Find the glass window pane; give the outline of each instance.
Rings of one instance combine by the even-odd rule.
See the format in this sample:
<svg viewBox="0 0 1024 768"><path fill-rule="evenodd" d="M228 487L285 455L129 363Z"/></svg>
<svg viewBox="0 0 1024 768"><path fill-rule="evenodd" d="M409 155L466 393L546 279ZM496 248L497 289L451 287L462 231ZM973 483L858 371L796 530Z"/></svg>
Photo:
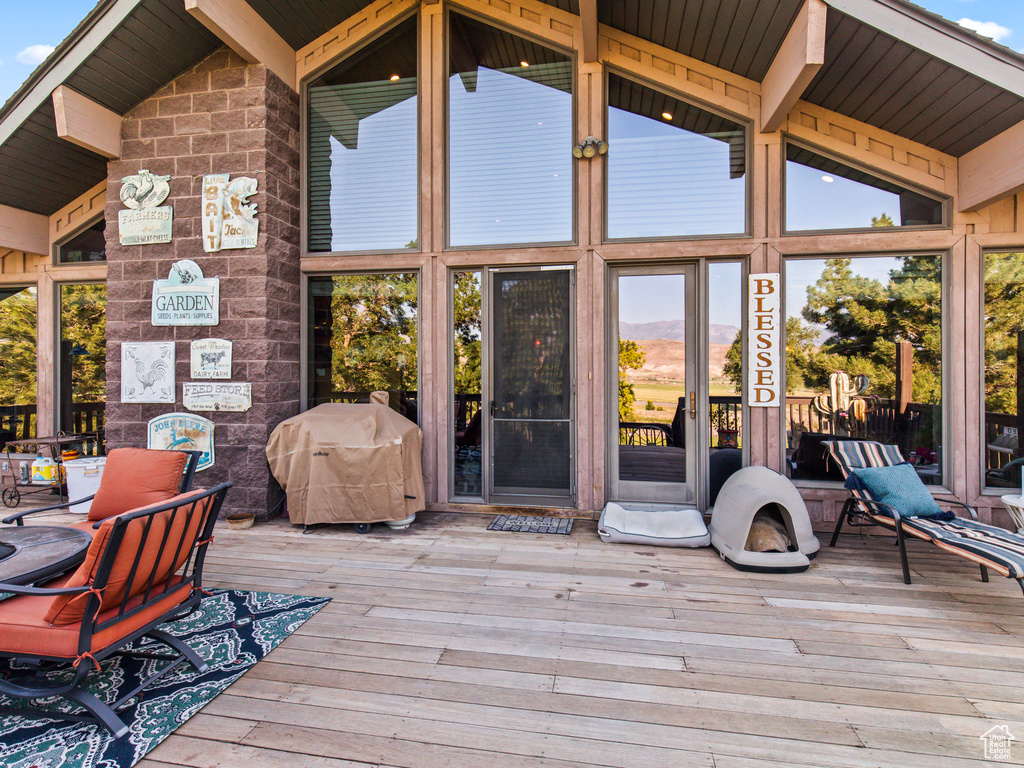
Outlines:
<svg viewBox="0 0 1024 768"><path fill-rule="evenodd" d="M59 263L96 262L102 262L106 260L105 251L105 219L101 219L85 230L59 246Z"/></svg>
<svg viewBox="0 0 1024 768"><path fill-rule="evenodd" d="M106 391L106 354L105 315L107 300L106 284L85 284L81 285L62 285L60 291L60 320L61 344L58 368L60 376L60 421L62 430L75 433L95 431L102 427L105 409Z"/></svg>
<svg viewBox="0 0 1024 768"><path fill-rule="evenodd" d="M786 422L787 468L794 478L813 480L842 480L839 470L826 457L822 442L836 437L868 440L897 445L927 485L942 485L941 308L942 285L941 258L932 254L897 257L842 258L786 261Z"/></svg>
<svg viewBox="0 0 1024 768"><path fill-rule="evenodd" d="M1011 253L988 253L985 257L984 355L985 365L985 415L983 441L986 460L985 487L1022 489L1021 468L1024 464L1024 445L1019 440L1024 403L1024 328L1024 253Z"/></svg>
<svg viewBox="0 0 1024 768"><path fill-rule="evenodd" d="M687 236L743 233L746 229L746 138L744 126L611 73L609 77L608 152L607 159L608 211L608 237L613 239Z"/></svg>
<svg viewBox="0 0 1024 768"><path fill-rule="evenodd" d="M3 374L0 378L0 450L10 439L35 437L35 422L37 387L37 305L36 288L0 288L0 354L3 360Z"/></svg>
<svg viewBox="0 0 1024 768"><path fill-rule="evenodd" d="M742 364L742 303L743 289L742 266L739 262L713 263L708 265L709 297L709 364L708 371L710 400L709 404L710 444L715 449L742 447L742 397L743 387Z"/></svg>
<svg viewBox="0 0 1024 768"><path fill-rule="evenodd" d="M524 39L453 13L450 18L449 79L449 245L456 246L565 242L573 239L572 76L571 59Z"/></svg>
<svg viewBox="0 0 1024 768"><path fill-rule="evenodd" d="M308 149L309 251L354 251L418 249L418 172L417 49L416 22L412 19L311 83L308 89Z"/></svg>
<svg viewBox="0 0 1024 768"><path fill-rule="evenodd" d="M418 329L418 278L416 273L318 276L310 279L310 307L312 331L310 335L310 407L327 402L368 402L371 392L381 390L391 392L391 406L411 420L417 421Z"/></svg>
<svg viewBox="0 0 1024 768"><path fill-rule="evenodd" d="M453 419L454 429L454 483L453 494L459 496L482 497L481 452L482 424L481 400L482 380L481 272L475 271L454 273L453 292L454 324L452 330L453 337L454 405Z"/></svg>
<svg viewBox="0 0 1024 768"><path fill-rule="evenodd" d="M943 224L944 207L941 202L793 144L786 146L786 231L849 229L874 227L939 226Z"/></svg>

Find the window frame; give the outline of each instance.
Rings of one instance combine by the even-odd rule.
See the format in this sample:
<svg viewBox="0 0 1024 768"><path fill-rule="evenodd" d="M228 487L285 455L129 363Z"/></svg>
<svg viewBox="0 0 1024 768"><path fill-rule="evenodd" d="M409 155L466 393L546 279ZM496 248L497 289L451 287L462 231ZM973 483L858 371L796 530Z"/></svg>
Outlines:
<svg viewBox="0 0 1024 768"><path fill-rule="evenodd" d="M979 267L979 284L981 288L981 300L979 304L979 319L978 332L979 358L978 383L980 398L978 418L979 458L979 496L1000 497L1007 491L1013 494L1016 487L1002 488L988 485L986 481L987 453L987 444L985 438L985 429L987 412L986 401L986 344L985 321L986 310L985 293L986 288L985 271L987 257L992 254L1003 254L1024 253L1024 242L1019 246L1011 246L987 247L982 249Z"/></svg>
<svg viewBox="0 0 1024 768"><path fill-rule="evenodd" d="M603 75L603 134L609 142L609 153L614 152L614 147L609 135L610 106L609 99L609 77L613 74L624 79L740 125L745 129L744 231L735 233L658 236L627 238L611 238L608 232L609 218L609 168L607 162L603 163L602 176L602 212L601 233L602 243L653 243L703 240L707 241L749 238L753 236L753 171L754 123L750 118L732 113L686 93L672 89L621 67L605 65Z"/></svg>
<svg viewBox="0 0 1024 768"><path fill-rule="evenodd" d="M573 142L578 135L579 64L577 51L531 34L526 30L516 29L464 7L447 5L443 14L442 35L444 46L441 92L443 131L442 165L443 213L443 252L468 252L536 248L548 248L571 247L579 244L579 178L578 163L572 162L571 239L563 241L528 241L512 243L464 245L452 246L451 237L450 110L450 65L451 14L456 13L478 23L486 25L524 39L568 57L572 76L571 111L571 133L568 141ZM566 153L571 153L572 143L565 148Z"/></svg>
<svg viewBox="0 0 1024 768"><path fill-rule="evenodd" d="M310 293L312 281L323 278L344 277L353 277L365 275L414 274L416 278L416 289L417 345L416 354L418 402L417 411L417 423L422 429L423 355L423 328L424 324L423 299L424 266L398 266L385 269L366 268L347 270L325 270L313 272L303 272L301 276L301 292L300 311L302 320L300 326L300 342L301 346L300 363L300 412L305 412L315 407L310 400L313 386L311 346L314 338L312 322L312 305Z"/></svg>
<svg viewBox="0 0 1024 768"><path fill-rule="evenodd" d="M108 263L106 257L106 245L104 249L104 261L65 262L60 261L60 249L72 240L91 228L101 221L105 221L105 227L109 226L110 222L106 222L104 212L100 210L98 214L80 223L51 244L51 262L54 267L62 269L69 268L80 268L87 266L105 265Z"/></svg>
<svg viewBox="0 0 1024 768"><path fill-rule="evenodd" d="M783 132L782 136L781 155L780 231L782 237L798 237L850 233L889 233L896 232L953 230L953 197L939 193L877 168L868 166L853 159L823 148L811 142L801 140ZM942 208L942 223L937 225L932 224L883 227L866 227L789 230L787 226L787 210L788 206L787 149L790 144L820 155L825 158L878 178L904 187L908 190L941 204Z"/></svg>
<svg viewBox="0 0 1024 768"><path fill-rule="evenodd" d="M888 252L882 251L786 254L781 261L782 300L781 304L782 322L780 341L783 356L781 398L781 404L778 425L780 437L780 464L786 477L799 489L843 490L843 484L837 481L792 478L787 470L787 455L786 422L788 410L788 371L785 354L787 343L786 322L790 316L787 304L788 284L788 264L792 261L824 261L836 258L855 260L859 258L899 258L905 256L922 254L906 249ZM950 275L952 264L952 249L925 249L924 254L932 253L939 260L942 279L940 292L942 309L940 324L942 361L950 359L951 344L950 311L952 304L952 287ZM940 404L941 430L941 447L951 446L950 403L950 365L942 365L940 380L942 399ZM932 495L948 495L952 493L951 450L943 450L940 463L941 471L941 485L925 485Z"/></svg>
<svg viewBox="0 0 1024 768"><path fill-rule="evenodd" d="M424 166L422 147L423 126L430 116L424 113L423 86L423 74L420 69L421 27L424 16L415 7L399 15L356 47L330 59L305 76L299 87L300 139L300 246L299 251L300 259L348 256L379 255L409 255L423 253L423 210L422 177ZM382 37L395 30L411 18L416 18L417 36L417 111L416 139L417 153L417 214L416 237L418 249L394 249L310 251L309 246L309 217L310 213L309 196L309 90L311 83L345 61L358 55ZM310 272L310 277L320 274Z"/></svg>

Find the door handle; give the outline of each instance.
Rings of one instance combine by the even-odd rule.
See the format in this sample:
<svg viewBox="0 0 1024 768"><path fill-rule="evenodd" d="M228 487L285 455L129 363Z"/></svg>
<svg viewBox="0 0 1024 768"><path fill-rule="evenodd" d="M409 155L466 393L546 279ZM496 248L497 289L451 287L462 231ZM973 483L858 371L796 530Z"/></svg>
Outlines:
<svg viewBox="0 0 1024 768"><path fill-rule="evenodd" d="M496 410L496 401L492 400L491 402L490 400L490 416L493 418L495 414Z"/></svg>
<svg viewBox="0 0 1024 768"><path fill-rule="evenodd" d="M691 391L690 396L690 407L689 412L691 420L696 418L696 414L695 393Z"/></svg>

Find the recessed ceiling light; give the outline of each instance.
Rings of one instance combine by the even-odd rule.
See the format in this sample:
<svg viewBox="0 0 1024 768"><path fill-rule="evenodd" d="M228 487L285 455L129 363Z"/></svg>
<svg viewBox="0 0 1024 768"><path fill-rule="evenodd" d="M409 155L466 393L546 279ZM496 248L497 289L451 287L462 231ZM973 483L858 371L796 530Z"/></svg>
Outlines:
<svg viewBox="0 0 1024 768"><path fill-rule="evenodd" d="M390 78L391 81L396 81L400 79L400 76L397 74L392 74Z"/></svg>
<svg viewBox="0 0 1024 768"><path fill-rule="evenodd" d="M524 60L520 62L521 67L526 67L530 66L528 62Z"/></svg>
<svg viewBox="0 0 1024 768"><path fill-rule="evenodd" d="M822 177L822 181L826 183L832 183L834 182L834 178L828 175L823 175Z"/></svg>
<svg viewBox="0 0 1024 768"><path fill-rule="evenodd" d="M671 121L673 119L673 115L667 111L662 113L662 118L667 121Z"/></svg>

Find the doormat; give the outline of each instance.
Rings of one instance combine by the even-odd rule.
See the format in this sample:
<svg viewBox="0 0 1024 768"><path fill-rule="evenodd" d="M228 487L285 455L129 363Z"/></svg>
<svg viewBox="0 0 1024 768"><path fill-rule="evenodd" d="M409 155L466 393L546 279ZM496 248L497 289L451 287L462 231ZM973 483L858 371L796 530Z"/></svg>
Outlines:
<svg viewBox="0 0 1024 768"><path fill-rule="evenodd" d="M118 713L130 729L120 740L98 724L0 714L0 765L18 768L72 766L76 768L129 768L238 678L331 600L270 593L224 590L205 597L196 611L181 619L161 625L160 629L183 639L209 665L206 673L199 673L187 662L142 692ZM121 691L129 691L152 673L154 665L169 662L115 655L102 662L101 671L90 676L87 687L91 693L108 702L118 701ZM34 703L60 711L75 712L77 706L62 699L43 699ZM164 653L167 647L144 638L132 645L134 650L153 648ZM0 675L22 672L12 661L0 661ZM20 706L24 703L0 695L0 704Z"/></svg>
<svg viewBox="0 0 1024 768"><path fill-rule="evenodd" d="M541 533L550 534L570 534L573 526L573 518L548 517L513 515L499 515L488 525L487 530L511 532Z"/></svg>

